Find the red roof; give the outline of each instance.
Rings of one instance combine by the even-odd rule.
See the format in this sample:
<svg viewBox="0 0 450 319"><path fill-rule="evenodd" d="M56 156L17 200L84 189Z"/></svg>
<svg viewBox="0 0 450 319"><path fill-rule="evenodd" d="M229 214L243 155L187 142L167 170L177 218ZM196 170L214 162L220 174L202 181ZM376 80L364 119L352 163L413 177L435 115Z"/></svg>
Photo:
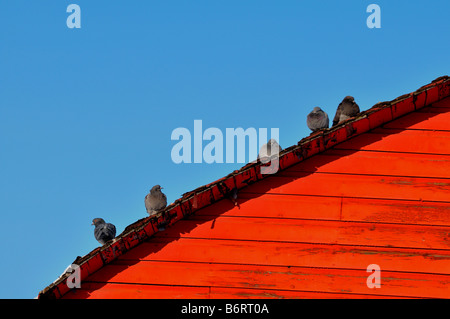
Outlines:
<svg viewBox="0 0 450 319"><path fill-rule="evenodd" d="M251 163L223 178L186 194L165 210L171 217L170 227L158 233L158 223L162 221L162 216L145 218L131 225L113 241L75 261L81 268L81 288L70 290L66 284L67 274L40 292L39 298L286 298L449 297L450 269L450 78L442 77L416 91L389 102L379 103L359 116L333 128L319 131L280 153L280 171L273 175L260 175L261 163ZM381 288L369 288L366 283L369 275L366 268L372 264L380 265L381 273ZM237 206L224 197L235 187L239 189Z"/></svg>

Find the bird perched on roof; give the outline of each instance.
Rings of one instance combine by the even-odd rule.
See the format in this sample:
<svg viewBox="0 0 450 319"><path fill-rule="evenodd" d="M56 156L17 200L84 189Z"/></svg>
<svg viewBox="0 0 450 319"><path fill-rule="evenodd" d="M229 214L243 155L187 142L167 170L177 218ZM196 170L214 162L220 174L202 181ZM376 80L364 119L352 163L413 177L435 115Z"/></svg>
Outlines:
<svg viewBox="0 0 450 319"><path fill-rule="evenodd" d="M145 197L145 206L148 213L151 216L158 213L160 211L164 209L167 205L167 199L165 194L161 191L162 187L159 185L155 185Z"/></svg>
<svg viewBox="0 0 450 319"><path fill-rule="evenodd" d="M116 228L113 224L109 223L107 223L101 218L96 218L92 220L92 225L95 225L94 234L96 240L102 245L103 245L110 240L114 239L116 234Z"/></svg>
<svg viewBox="0 0 450 319"><path fill-rule="evenodd" d="M323 111L320 107L314 107L313 111L310 112L307 116L307 124L308 128L312 130L312 132L319 131L317 130L328 128L329 126L329 119L327 113Z"/></svg>
<svg viewBox="0 0 450 319"><path fill-rule="evenodd" d="M360 111L358 104L354 101L354 97L350 96L346 96L343 100L339 105L336 112L335 116L333 120L333 126L334 126L348 119L357 115Z"/></svg>
<svg viewBox="0 0 450 319"><path fill-rule="evenodd" d="M258 156L259 159L265 158L265 159L269 158L274 155L280 153L282 149L281 147L275 139L271 139L267 142L269 143L264 144L260 149Z"/></svg>

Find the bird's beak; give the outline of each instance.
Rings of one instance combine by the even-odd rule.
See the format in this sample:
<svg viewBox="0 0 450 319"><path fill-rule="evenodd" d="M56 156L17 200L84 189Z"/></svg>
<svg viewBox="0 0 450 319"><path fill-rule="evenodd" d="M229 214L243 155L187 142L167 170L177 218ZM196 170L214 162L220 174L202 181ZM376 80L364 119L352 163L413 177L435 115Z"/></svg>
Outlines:
<svg viewBox="0 0 450 319"><path fill-rule="evenodd" d="M159 188L163 189L165 188L161 187Z"/></svg>
<svg viewBox="0 0 450 319"><path fill-rule="evenodd" d="M92 225L94 225L93 221L91 224Z"/></svg>

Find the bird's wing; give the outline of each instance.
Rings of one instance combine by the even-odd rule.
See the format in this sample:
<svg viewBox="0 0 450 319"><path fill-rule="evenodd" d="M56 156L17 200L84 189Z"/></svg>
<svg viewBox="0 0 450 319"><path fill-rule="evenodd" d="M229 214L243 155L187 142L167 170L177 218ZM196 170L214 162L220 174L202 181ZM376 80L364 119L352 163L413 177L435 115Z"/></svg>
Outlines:
<svg viewBox="0 0 450 319"><path fill-rule="evenodd" d="M106 223L104 229L105 233L109 236L108 237L114 238L116 234L116 228L113 224L109 223Z"/></svg>
<svg viewBox="0 0 450 319"><path fill-rule="evenodd" d="M333 122L333 126L338 124L339 123L340 115L341 117L341 112L342 102L341 102L338 107L336 111L335 118L334 116Z"/></svg>
<svg viewBox="0 0 450 319"><path fill-rule="evenodd" d="M144 202L146 210L149 211L150 207L149 199L149 195L148 193L145 197Z"/></svg>
<svg viewBox="0 0 450 319"><path fill-rule="evenodd" d="M101 241L102 233L102 227L95 227L94 231L94 235L95 239L99 241L100 239Z"/></svg>
<svg viewBox="0 0 450 319"><path fill-rule="evenodd" d="M320 127L323 128L328 128L329 126L329 120L328 116L324 111L323 115L320 120Z"/></svg>
<svg viewBox="0 0 450 319"><path fill-rule="evenodd" d="M160 206L158 209L162 209L166 207L167 205L167 198L165 194L161 192L159 197L161 205Z"/></svg>
<svg viewBox="0 0 450 319"><path fill-rule="evenodd" d="M308 128L312 129L311 126L312 128L311 118L311 114L310 112L307 116L307 119L306 120Z"/></svg>

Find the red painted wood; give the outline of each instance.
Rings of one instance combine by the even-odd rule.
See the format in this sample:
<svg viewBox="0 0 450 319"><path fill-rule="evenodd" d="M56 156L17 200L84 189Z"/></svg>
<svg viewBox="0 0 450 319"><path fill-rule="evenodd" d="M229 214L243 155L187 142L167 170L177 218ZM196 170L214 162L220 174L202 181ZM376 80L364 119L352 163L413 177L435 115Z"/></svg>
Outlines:
<svg viewBox="0 0 450 319"><path fill-rule="evenodd" d="M407 113L413 112L415 110L415 106L413 102L414 98L412 92L409 96L400 101L396 102L391 106L393 118L397 118Z"/></svg>
<svg viewBox="0 0 450 319"><path fill-rule="evenodd" d="M450 155L450 132L436 131L418 131L414 130L386 129L379 128L370 132L347 141L336 146L337 149L370 150L380 151L420 153L439 154L443 154Z"/></svg>
<svg viewBox="0 0 450 319"><path fill-rule="evenodd" d="M392 247L434 249L450 249L450 228L440 226L422 226L395 224L345 222L316 220L276 219L234 217L208 220L202 219L183 220L173 226L173 231L180 233L180 237L216 239L259 240L287 242L335 244ZM168 230L159 234L162 236L169 236Z"/></svg>
<svg viewBox="0 0 450 319"><path fill-rule="evenodd" d="M414 224L431 225L446 226L450 226L450 203L446 203L419 201L374 200L369 199L343 198L341 220L358 221L363 221L381 223L400 223L413 225Z"/></svg>
<svg viewBox="0 0 450 319"><path fill-rule="evenodd" d="M214 287L195 287L173 286L149 285L104 283L92 283L86 282L81 289L73 290L62 298L65 299L103 299L107 298L122 299L206 299L210 298L221 299L291 299L305 298L307 299L316 298L322 298L343 299L347 298L360 299L386 298L386 296L379 296L359 294L317 292L259 289L234 288ZM397 298L395 297L389 296L389 298Z"/></svg>
<svg viewBox="0 0 450 319"><path fill-rule="evenodd" d="M338 173L381 175L403 176L434 177L448 178L450 170L450 155L419 154L407 153L381 152L371 151L357 152L350 150L332 149L306 160L300 165L296 165L287 171Z"/></svg>
<svg viewBox="0 0 450 319"><path fill-rule="evenodd" d="M446 113L450 112L450 107L438 107L430 106L428 107L417 111L418 113L422 112L429 113Z"/></svg>
<svg viewBox="0 0 450 319"><path fill-rule="evenodd" d="M182 239L156 237L155 239L138 247L119 259L128 260L132 263L139 260L156 261L219 263L246 264L257 265L287 266L352 269L365 269L369 265L374 263L382 266L383 270L443 274L450 274L449 264L450 260L450 250L432 250L372 247L298 243L288 242L273 242L205 239L197 238L180 238Z"/></svg>
<svg viewBox="0 0 450 319"><path fill-rule="evenodd" d="M448 297L448 288L450 284L450 276L442 275L390 272L386 271L382 272L382 286L378 289L367 288L366 281L369 274L365 270L345 270L328 268L324 269L316 268L265 266L218 264L208 264L200 263L141 261L130 267L129 261L117 261L102 268L90 277L90 281L118 283L153 284L162 285L179 285L181 281L185 285L192 286L249 288L300 291L321 291L335 293L376 294L395 296L402 296L440 298Z"/></svg>
<svg viewBox="0 0 450 319"><path fill-rule="evenodd" d="M372 112L368 115L369 125L370 129L373 129L379 126L392 120L392 112L391 107L382 107L384 108L377 109Z"/></svg>
<svg viewBox="0 0 450 319"><path fill-rule="evenodd" d="M450 203L445 203L421 201L387 200L356 198L319 197L315 196L298 196L271 194L262 194L240 193L238 199L239 206L234 206L229 200L223 200L196 212L196 216L209 216L214 219L220 216L235 217L295 218L300 219L333 220L415 224L450 226Z"/></svg>
<svg viewBox="0 0 450 319"><path fill-rule="evenodd" d="M405 177L377 176L341 174L328 174L316 173L312 174L287 170L281 172L275 176L268 177L263 183L257 183L250 186L241 192L260 193L304 195L358 197L383 199L421 200L438 201L449 201L450 187L450 179L444 179L421 178Z"/></svg>
<svg viewBox="0 0 450 319"><path fill-rule="evenodd" d="M419 112L415 112L407 115L389 123L382 126L385 128L407 129L436 130L443 130L450 131L450 128L448 124L450 121L450 112L442 113L437 113L427 112L428 108L424 108Z"/></svg>
<svg viewBox="0 0 450 319"><path fill-rule="evenodd" d="M431 105L434 107L439 107L450 108L450 97L448 97L444 99L436 102Z"/></svg>
<svg viewBox="0 0 450 319"><path fill-rule="evenodd" d="M235 206L230 200L225 200L218 202L213 205L200 210L194 215L199 216L210 216L214 217L225 216L258 217L266 217L318 219L333 220L338 220L340 215L340 207L341 199L330 197L324 198L318 202L317 197L307 196L300 196L280 195L266 194L258 195L241 192L238 196L238 200L239 206Z"/></svg>
<svg viewBox="0 0 450 319"><path fill-rule="evenodd" d="M419 93L413 93L414 99L414 103L415 110L418 110L426 106L427 106L426 99L427 101L427 92L423 91Z"/></svg>
<svg viewBox="0 0 450 319"><path fill-rule="evenodd" d="M175 286L145 285L127 284L103 283L83 282L81 289L77 289L71 290L68 294L64 295L63 299L202 299L209 298L209 287L191 287Z"/></svg>
<svg viewBox="0 0 450 319"><path fill-rule="evenodd" d="M299 291L277 290L273 290L265 289L267 290L238 288L227 288L211 287L210 298L223 299L320 299L346 299L350 298L355 299L361 299L388 298L387 296L358 294L336 293L313 291ZM389 298L403 298L401 297L389 296Z"/></svg>

